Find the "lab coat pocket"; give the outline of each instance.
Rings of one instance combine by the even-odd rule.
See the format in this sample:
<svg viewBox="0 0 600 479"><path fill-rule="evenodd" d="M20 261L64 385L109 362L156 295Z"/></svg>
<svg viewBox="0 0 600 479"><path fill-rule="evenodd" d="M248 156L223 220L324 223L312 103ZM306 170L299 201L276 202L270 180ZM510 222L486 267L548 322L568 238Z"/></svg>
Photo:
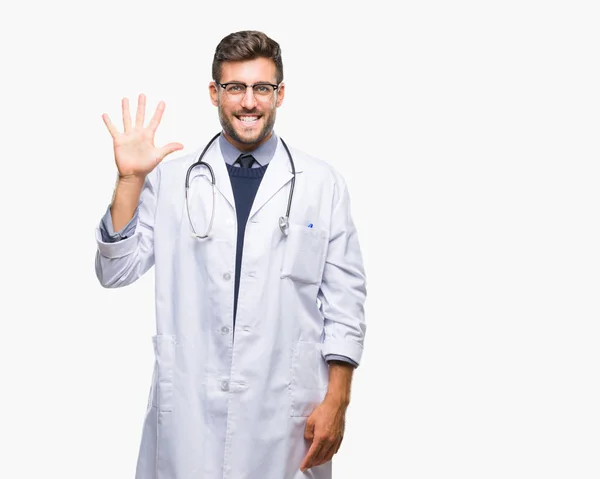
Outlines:
<svg viewBox="0 0 600 479"><path fill-rule="evenodd" d="M154 335L153 340L155 359L155 371L153 381L153 388L152 399L154 402L153 406L157 408L159 412L172 412L174 388L173 383L176 349L176 339L174 335Z"/></svg>
<svg viewBox="0 0 600 479"><path fill-rule="evenodd" d="M157 370L156 359L155 361L152 376L151 385L148 398L147 407L147 413L152 407L156 407L157 402L155 398L157 390L156 388L157 378Z"/></svg>
<svg viewBox="0 0 600 479"><path fill-rule="evenodd" d="M285 237L284 256L281 271L281 277L284 278L288 277L296 281L311 284L320 284L324 267L327 247L327 232L321 229L298 224L290 223L288 235Z"/></svg>
<svg viewBox="0 0 600 479"><path fill-rule="evenodd" d="M291 403L291 408L290 415L307 417L323 400L327 391L328 383L328 366L321 352L322 344L302 341L298 341L295 345L292 352L291 369L291 380L289 388Z"/></svg>

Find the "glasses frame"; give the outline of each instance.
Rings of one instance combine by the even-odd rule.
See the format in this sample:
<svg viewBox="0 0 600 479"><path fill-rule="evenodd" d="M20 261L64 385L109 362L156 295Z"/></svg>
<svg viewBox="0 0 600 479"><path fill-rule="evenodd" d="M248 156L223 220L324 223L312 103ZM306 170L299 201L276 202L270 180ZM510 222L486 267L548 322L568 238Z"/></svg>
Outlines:
<svg viewBox="0 0 600 479"><path fill-rule="evenodd" d="M278 91L281 85L282 84L273 84L269 82L259 82L252 84L248 84L241 82L235 81L224 83L220 83L215 81L216 84L222 88L225 94L229 94L226 91L227 86L233 84L239 85L243 85L245 88L244 97L249 87L253 88L258 85L267 85L272 87L274 91L272 92L274 93ZM255 94L253 89L253 96L258 99L265 98Z"/></svg>

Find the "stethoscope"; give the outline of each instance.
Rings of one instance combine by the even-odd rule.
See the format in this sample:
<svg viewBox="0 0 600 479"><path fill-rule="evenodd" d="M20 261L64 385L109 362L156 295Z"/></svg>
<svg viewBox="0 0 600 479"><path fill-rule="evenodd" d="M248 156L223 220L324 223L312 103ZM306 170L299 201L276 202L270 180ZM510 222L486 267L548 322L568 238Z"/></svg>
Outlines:
<svg viewBox="0 0 600 479"><path fill-rule="evenodd" d="M192 236L201 239L207 238L212 228L215 213L216 193L216 181L213 169L210 164L202 161L205 154L214 141L222 134L219 131L208 143L200 155L197 161L188 168L185 181L185 194L187 214L191 228L193 232ZM211 177L212 191L213 197L211 218L206 233L203 235L198 234L195 229L190 214L188 189L189 191L189 176L194 167L205 165L209 170ZM289 229L289 218L295 182L296 176L295 165L291 154L285 142L280 138L281 141L287 153L291 167L293 176L291 183L287 206L286 215L279 218L279 227L283 235L287 236Z"/></svg>

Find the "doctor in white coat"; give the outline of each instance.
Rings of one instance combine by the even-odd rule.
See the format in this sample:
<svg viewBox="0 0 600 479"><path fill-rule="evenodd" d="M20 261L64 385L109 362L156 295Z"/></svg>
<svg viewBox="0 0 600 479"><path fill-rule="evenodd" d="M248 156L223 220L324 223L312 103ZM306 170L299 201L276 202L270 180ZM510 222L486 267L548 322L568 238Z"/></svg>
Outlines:
<svg viewBox="0 0 600 479"><path fill-rule="evenodd" d="M283 70L279 45L261 32L247 31L230 34L217 45L213 63L213 80L209 85L211 101L218 109L222 132L205 151L204 164L190 169L186 202L186 173L199 157L202 149L164 162L162 158L184 147L179 142L156 148L153 141L165 107L162 101L145 128L145 96L140 95L134 124L127 99L122 101L124 132L120 132L105 113L102 117L112 137L119 178L111 204L97 229L96 275L105 288L128 286L155 266L156 334L153 338L155 360L135 479L331 479L333 455L338 451L343 437L353 371L360 363L365 337L364 303L366 296L365 275L356 230L351 217L348 190L342 177L328 164L290 146L288 155L284 141L273 132L276 113L284 98ZM286 216L291 193L289 227L280 228L280 218ZM216 182L213 196L211 168Z"/></svg>

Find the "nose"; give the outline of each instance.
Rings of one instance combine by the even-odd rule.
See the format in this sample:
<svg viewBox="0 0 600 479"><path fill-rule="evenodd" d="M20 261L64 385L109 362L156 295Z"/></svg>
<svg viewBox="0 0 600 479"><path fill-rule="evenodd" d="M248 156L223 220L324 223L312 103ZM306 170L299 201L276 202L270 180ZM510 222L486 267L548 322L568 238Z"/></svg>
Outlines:
<svg viewBox="0 0 600 479"><path fill-rule="evenodd" d="M251 87L247 87L243 98L241 103L244 108L249 109L253 109L257 104L256 98L255 97L253 93L253 88Z"/></svg>

